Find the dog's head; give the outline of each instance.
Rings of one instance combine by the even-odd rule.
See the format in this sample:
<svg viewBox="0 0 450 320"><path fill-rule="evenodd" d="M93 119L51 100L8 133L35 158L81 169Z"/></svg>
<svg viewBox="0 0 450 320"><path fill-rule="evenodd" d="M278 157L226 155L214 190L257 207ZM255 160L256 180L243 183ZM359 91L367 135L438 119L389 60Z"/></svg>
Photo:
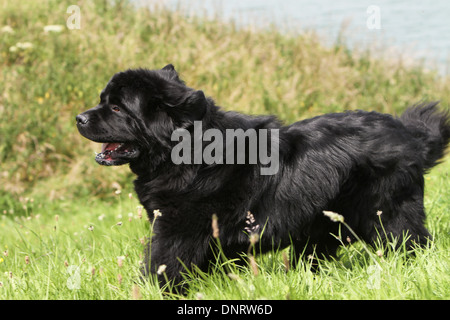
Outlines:
<svg viewBox="0 0 450 320"><path fill-rule="evenodd" d="M120 165L132 162L142 155L151 153L154 148L169 147L172 132L178 128L185 127L197 120L201 120L206 112L207 100L202 91L197 91L187 87L180 78L172 65L168 65L160 70L133 69L115 74L100 95L100 104L78 115L76 121L79 132L85 137L93 141L102 143L101 152L97 154L96 161L102 165Z"/></svg>

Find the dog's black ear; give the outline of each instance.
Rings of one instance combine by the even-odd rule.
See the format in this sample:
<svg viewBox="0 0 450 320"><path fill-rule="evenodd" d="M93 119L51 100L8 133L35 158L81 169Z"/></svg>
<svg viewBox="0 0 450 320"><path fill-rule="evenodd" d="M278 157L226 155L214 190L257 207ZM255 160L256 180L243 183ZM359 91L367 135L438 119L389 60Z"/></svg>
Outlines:
<svg viewBox="0 0 450 320"><path fill-rule="evenodd" d="M175 68L172 64L169 64L167 65L160 70L166 71L167 76L168 74L168 79L173 80L175 80L179 82L182 82L182 80L180 79L178 74Z"/></svg>
<svg viewBox="0 0 450 320"><path fill-rule="evenodd" d="M164 70L169 71L175 71L176 73L175 68L172 64L169 64L167 65L160 70Z"/></svg>
<svg viewBox="0 0 450 320"><path fill-rule="evenodd" d="M207 107L207 99L204 94L203 91L199 90L197 91L193 90L185 94L183 98L179 100L177 104L169 105L165 104L170 108L166 110L171 114L171 116L175 119L182 122L190 122L200 120L202 119L206 111Z"/></svg>
<svg viewBox="0 0 450 320"><path fill-rule="evenodd" d="M203 117L206 111L207 105L207 100L203 92L204 91L199 90L198 91L194 91L188 98L186 101L185 106L190 115L192 120L201 120Z"/></svg>

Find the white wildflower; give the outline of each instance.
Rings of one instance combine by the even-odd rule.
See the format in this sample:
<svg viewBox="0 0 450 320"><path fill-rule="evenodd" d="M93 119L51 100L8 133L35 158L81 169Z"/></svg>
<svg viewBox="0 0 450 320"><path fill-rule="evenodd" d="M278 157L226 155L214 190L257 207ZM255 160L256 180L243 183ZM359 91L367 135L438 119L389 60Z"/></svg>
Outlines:
<svg viewBox="0 0 450 320"><path fill-rule="evenodd" d="M139 219L143 218L142 217L143 206L137 206L137 214Z"/></svg>
<svg viewBox="0 0 450 320"><path fill-rule="evenodd" d="M330 211L323 211L324 215L330 218L331 221L336 222L344 222L344 217L341 215L337 213Z"/></svg>
<svg viewBox="0 0 450 320"><path fill-rule="evenodd" d="M158 275L160 275L164 273L167 267L165 264L163 264L159 266L157 272Z"/></svg>
<svg viewBox="0 0 450 320"><path fill-rule="evenodd" d="M2 33L6 33L13 34L14 32L13 28L11 26L7 25L5 26L0 29Z"/></svg>
<svg viewBox="0 0 450 320"><path fill-rule="evenodd" d="M16 42L16 47L23 50L29 49L33 47L33 44L30 42L18 42L17 44Z"/></svg>
<svg viewBox="0 0 450 320"><path fill-rule="evenodd" d="M156 219L158 217L162 216L162 214L160 210L158 209L154 210L153 209L154 218Z"/></svg>
<svg viewBox="0 0 450 320"><path fill-rule="evenodd" d="M246 220L245 222L247 226L243 228L245 229L244 230L250 234L257 233L259 230L259 224L256 224L256 220L253 215L250 211L248 211L246 216Z"/></svg>
<svg viewBox="0 0 450 320"><path fill-rule="evenodd" d="M123 261L125 260L125 256L118 256L117 259L118 266L121 267L123 266Z"/></svg>
<svg viewBox="0 0 450 320"><path fill-rule="evenodd" d="M48 25L44 27L44 32L48 33L50 32L54 32L58 33L63 31L64 27L63 25Z"/></svg>

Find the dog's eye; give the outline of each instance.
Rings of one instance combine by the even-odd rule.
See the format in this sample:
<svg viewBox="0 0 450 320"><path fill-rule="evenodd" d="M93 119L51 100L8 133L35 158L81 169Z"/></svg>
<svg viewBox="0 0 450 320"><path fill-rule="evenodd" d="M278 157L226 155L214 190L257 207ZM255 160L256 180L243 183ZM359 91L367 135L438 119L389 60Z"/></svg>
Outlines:
<svg viewBox="0 0 450 320"><path fill-rule="evenodd" d="M112 110L116 112L120 112L120 108L117 106L112 106Z"/></svg>

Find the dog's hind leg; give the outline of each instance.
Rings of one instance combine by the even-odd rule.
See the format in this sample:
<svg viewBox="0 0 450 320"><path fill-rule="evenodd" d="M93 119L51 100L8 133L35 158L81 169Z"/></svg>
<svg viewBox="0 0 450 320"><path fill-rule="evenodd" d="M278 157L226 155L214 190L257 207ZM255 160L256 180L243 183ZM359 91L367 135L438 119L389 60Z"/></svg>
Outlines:
<svg viewBox="0 0 450 320"><path fill-rule="evenodd" d="M318 268L319 264L318 260L323 259L328 259L336 256L337 250L340 244L334 236L329 233L325 233L322 237L318 238L317 236L311 238L293 241L290 248L291 252L291 265L295 268L301 265L301 261L305 261L306 265L311 265L311 270L315 272Z"/></svg>
<svg viewBox="0 0 450 320"><path fill-rule="evenodd" d="M413 249L415 245L425 246L432 237L428 230L424 227L425 221L425 215L423 201L423 177L421 176L416 183L410 184L397 189L382 196L382 194L372 206L373 210L370 211L363 228L360 228L364 240L375 245L380 240L384 244L390 241L396 241L396 249L400 248L404 245L407 250Z"/></svg>
<svg viewBox="0 0 450 320"><path fill-rule="evenodd" d="M432 237L428 230L424 227L424 214L423 209L419 208L416 202L409 200L405 200L394 214L391 213L388 219L381 218L379 223L377 223L375 227L376 231L371 234L371 243L375 245L379 239L385 246L387 242L395 242L395 248L398 249L404 246L408 250L413 249L416 245L425 246ZM411 215L415 215L415 219L410 219Z"/></svg>

